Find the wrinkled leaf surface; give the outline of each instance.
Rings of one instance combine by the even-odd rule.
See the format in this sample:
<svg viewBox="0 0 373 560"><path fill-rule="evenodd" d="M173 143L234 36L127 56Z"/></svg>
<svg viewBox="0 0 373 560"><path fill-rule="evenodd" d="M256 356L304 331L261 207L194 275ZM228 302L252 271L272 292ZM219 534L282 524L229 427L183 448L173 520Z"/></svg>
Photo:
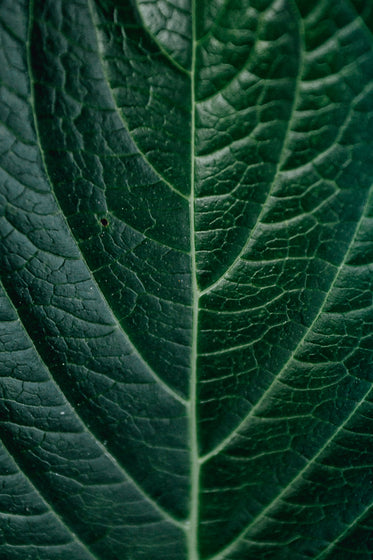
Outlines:
<svg viewBox="0 0 373 560"><path fill-rule="evenodd" d="M336 560L370 559L373 552L373 299L373 195L373 4L368 0L4 0L0 4L0 236L1 240L0 343L0 558L7 560Z"/></svg>

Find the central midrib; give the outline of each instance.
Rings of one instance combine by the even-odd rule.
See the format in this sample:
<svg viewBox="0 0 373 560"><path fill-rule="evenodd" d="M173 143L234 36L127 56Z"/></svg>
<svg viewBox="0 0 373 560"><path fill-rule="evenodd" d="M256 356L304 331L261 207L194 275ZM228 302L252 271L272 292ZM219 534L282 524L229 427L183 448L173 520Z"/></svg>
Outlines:
<svg viewBox="0 0 373 560"><path fill-rule="evenodd" d="M196 40L196 13L195 0L192 0L191 8L192 24L192 52L191 75L191 178L190 182L191 188L189 206L191 251L192 298L192 334L191 357L190 386L189 417L190 459L190 508L188 532L188 560L199 560L198 532L199 518L199 488L200 468L197 427L197 341L198 331L199 293L197 278L195 235L195 191L194 187L195 181L195 62Z"/></svg>

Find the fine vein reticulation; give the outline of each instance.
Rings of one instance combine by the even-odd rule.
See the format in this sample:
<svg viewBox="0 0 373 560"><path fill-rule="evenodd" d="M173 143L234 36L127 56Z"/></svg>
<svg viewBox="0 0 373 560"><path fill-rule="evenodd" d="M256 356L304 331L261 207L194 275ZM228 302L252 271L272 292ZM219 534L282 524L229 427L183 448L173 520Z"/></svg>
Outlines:
<svg viewBox="0 0 373 560"><path fill-rule="evenodd" d="M373 5L369 0L128 0L5 0L0 6L1 92L0 209L1 266L0 301L0 557L9 560L195 560L370 559L373 553L372 394L373 331L372 258Z"/></svg>

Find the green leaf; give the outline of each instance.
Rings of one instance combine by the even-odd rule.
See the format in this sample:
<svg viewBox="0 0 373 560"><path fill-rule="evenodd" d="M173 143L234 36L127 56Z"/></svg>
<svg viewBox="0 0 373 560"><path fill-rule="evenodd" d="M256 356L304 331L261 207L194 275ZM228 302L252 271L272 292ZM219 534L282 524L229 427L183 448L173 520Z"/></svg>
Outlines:
<svg viewBox="0 0 373 560"><path fill-rule="evenodd" d="M369 560L373 553L373 195L373 5L371 0L3 0L0 4L0 198L1 274L0 297L0 558L7 560L340 560Z"/></svg>

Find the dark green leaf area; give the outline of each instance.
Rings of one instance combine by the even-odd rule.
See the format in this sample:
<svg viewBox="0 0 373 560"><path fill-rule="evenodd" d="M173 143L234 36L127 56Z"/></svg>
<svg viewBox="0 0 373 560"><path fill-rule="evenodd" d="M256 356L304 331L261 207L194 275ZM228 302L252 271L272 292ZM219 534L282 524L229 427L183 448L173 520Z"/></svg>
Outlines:
<svg viewBox="0 0 373 560"><path fill-rule="evenodd" d="M33 54L36 84L35 92L40 138L45 147L45 159L55 191L85 258L116 316L157 373L184 395L188 389L187 371L189 359L188 348L190 337L189 257L186 253L190 247L188 207L186 200L178 193L170 189L148 165L136 148L114 106L110 91L103 75L99 70L100 58L88 43L79 45L74 44L75 26L81 21L90 22L91 14L85 5L76 23L72 22L68 30L55 29L45 22L46 3L42 3L34 33L43 40L35 40ZM44 56L43 41L49 41L55 50L51 64L55 68L47 84L44 68L40 63ZM54 75L65 74L66 83L75 82L74 95L54 82ZM103 234L97 219L104 212L112 217L108 229ZM94 33L91 22L87 29L88 38ZM175 368L173 374L169 367L172 362ZM91 76L95 76L93 92Z"/></svg>
<svg viewBox="0 0 373 560"><path fill-rule="evenodd" d="M372 127L371 43L350 9L334 11L324 3L322 8L304 20L301 35L304 46L295 103L281 161L265 205L239 256L223 276L202 292L200 359L201 449L205 454L203 481L202 518L208 520L201 529L202 550L207 557L214 551L217 558L243 558L252 553L269 558L289 558L297 550L298 558L317 557L324 549L327 556L356 513L336 505L338 495L349 504L356 489L344 474L349 468L348 451L338 454L340 437L363 412L360 407L370 398L370 351L372 322L369 271L364 272L365 248L361 241L369 232L371 169L364 147ZM312 44L314 31L326 15L335 23L336 32L350 52L344 55L338 41L325 49L322 36L317 45ZM363 434L354 445L356 460L371 481L365 438ZM332 498L323 490L324 456L330 469L338 470ZM372 498L364 486L356 500L359 515L365 515ZM322 528L309 544L310 525L317 527L322 521ZM306 484L308 476L321 482L313 492ZM343 301L343 321L334 304ZM321 90L325 96L322 106L315 102ZM354 280L354 298L349 297L352 276ZM297 504L285 515L286 503ZM348 267L353 257L356 265L352 271ZM333 508L340 509L329 523ZM326 78L324 68L330 68Z"/></svg>
<svg viewBox="0 0 373 560"><path fill-rule="evenodd" d="M315 160L291 169L279 167L266 204L239 255L222 278L203 291L201 319L201 370L203 378L200 391L203 406L206 410L205 425L211 425L216 432L224 431L217 422L218 416L223 416L222 427L240 417L245 396L248 411L260 384L263 388L283 366L317 316L343 259L352 241L357 222L367 199L367 191L371 183L370 168L365 150L358 143L365 144L372 126L371 119L372 96L370 78L357 66L362 93L354 97L350 91L350 104L343 103L344 122L338 133L339 142L319 154ZM302 106L308 99L308 82L300 76L291 124L295 129L303 114ZM310 142L313 132L310 128L301 135L290 127L284 152L292 145L294 154L300 138ZM350 42L359 44L359 48L367 52L370 47L368 41L357 41L355 33ZM304 63L302 74L315 53L303 53ZM211 435L207 429L201 436L202 442L211 442ZM330 51L319 47L319 63ZM231 388L232 393L220 399L225 384ZM313 26L306 20L303 26L306 39L308 29ZM334 118L329 112L330 104L323 115L332 122ZM308 121L319 112L307 110ZM212 375L212 369L218 369L220 376ZM239 382L231 372L240 372ZM321 87L323 80L321 75L317 87ZM342 64L343 54L338 54ZM318 16L324 17L325 9ZM260 381L248 382L259 377Z"/></svg>
<svg viewBox="0 0 373 560"><path fill-rule="evenodd" d="M372 298L365 295L371 284L371 272L365 265L349 267L348 261L351 254L365 253L361 237L372 228L370 199L353 241L326 300L303 343L282 369L270 388L259 399L233 434L227 437L206 459L204 479L206 494L203 502L207 518L214 519L217 534L227 535L227 527L219 529L219 519L229 519L232 533L240 530L246 544L239 547L239 552L226 557L239 558L248 550L271 550L274 558L285 558L295 545L301 557L327 558L341 535L347 534L349 525L355 526L355 519L369 517L372 494L371 454L369 443L372 413L371 371L372 321ZM219 518L215 518L216 506L223 496L229 510ZM206 535L206 549L211 550L211 537ZM350 298L352 277L356 296ZM307 539L311 528L315 527L311 542ZM341 495L346 502L344 508L339 502ZM242 512L240 516L232 515L233 510ZM246 517L245 511L258 512ZM297 528L294 539L294 522ZM273 534L277 534L275 545ZM340 321L342 311L344 322Z"/></svg>
<svg viewBox="0 0 373 560"><path fill-rule="evenodd" d="M269 1L260 16L254 7L245 11L241 2L241 13L237 16L235 10L238 6L226 7L227 15L218 20L206 36L197 46L196 154L196 239L197 261L200 287L205 288L220 277L240 253L261 212L262 206L269 194L281 161L289 122L294 109L298 75L301 71L299 30L295 26L294 13L287 2L281 9L277 9ZM228 46L240 53L229 33L229 19L233 16L240 20L240 26L247 25L250 41L241 37L245 51L237 62L224 51ZM239 36L240 28L235 27L235 34Z"/></svg>
<svg viewBox="0 0 373 560"><path fill-rule="evenodd" d="M159 535L163 532L162 526L169 533L162 515L155 509L151 512L147 501L141 491L134 488L123 469L113 458L107 448L108 441L98 442L67 402L23 329L20 321L2 290L0 300L2 323L0 334L3 362L1 404L2 438L17 463L12 462L6 452L2 452L0 465L2 482L2 507L8 506L2 517L7 536L0 545L11 559L18 558L11 546L24 546L31 554L40 552L40 558L67 558L69 553L82 560L94 558L96 553L104 548L106 557L114 559L125 550L132 554L131 546L126 545L121 528L125 525L137 527L139 542L151 536L141 537L141 523L151 521L158 526ZM166 546L161 536L158 545L161 554L173 554L172 546ZM11 371L11 357L15 352L19 357L16 371ZM13 500L6 499L6 491L13 488ZM131 503L131 508L123 508L123 503Z"/></svg>
<svg viewBox="0 0 373 560"><path fill-rule="evenodd" d="M91 548L96 540L98 553L114 559L124 552L137 559L149 542L155 547L152 553L159 559L169 555L176 559L182 557L179 547L185 536L180 531L177 518L185 516L188 494L185 411L180 398L163 384L133 346L115 318L88 269L52 195L44 172L33 127L29 128L25 139L18 120L12 128L5 129L9 157L2 156L2 180L3 214L0 225L2 240L1 265L5 287L18 310L20 320L33 341L28 343L29 351L23 356L23 349L12 349L12 356L17 358L17 364L7 357L2 410L4 441L25 474L58 513L71 534L76 534L86 548ZM18 53L17 67L24 68L19 90L27 90L27 70L21 47L26 39L10 37L16 47L12 52ZM59 416L63 408L53 400L54 392L66 407L65 395L77 412ZM71 437L70 415L85 434ZM29 408L17 402L30 394L33 401ZM85 450L85 437L99 448L91 452ZM61 552L48 549L49 559L64 557ZM28 114L26 101L19 97L25 119ZM27 155L28 173L24 172L24 159ZM171 454L176 461L169 472ZM14 340L21 340L21 334L14 334ZM83 514L85 509L92 512L92 516ZM154 527L149 531L143 529L150 524ZM13 99L11 86L8 99ZM50 377L48 382L43 367ZM37 358L30 357L35 350ZM28 381L27 391L22 387ZM148 473L154 468L154 477ZM97 454L105 459L96 460ZM139 483L132 481L134 474ZM122 504L133 504L128 508Z"/></svg>
<svg viewBox="0 0 373 560"><path fill-rule="evenodd" d="M149 462L159 465L158 486L154 479L143 482L150 494L161 495L160 500L165 502L165 507L174 508L175 487L169 486L172 475L164 472L162 463L169 463L168 453L174 454L176 478L181 492L176 503L177 515L183 515L181 510L185 498L181 497L186 490L188 465L185 461L185 453L182 435L185 431L184 410L180 403L155 383L154 374L138 355L113 319L106 316L105 304L95 292L95 286L82 277L79 288L65 278L77 278L77 268L69 263L61 267L61 259L54 261L44 254L44 261L40 259L32 258L29 265L19 273L9 275L9 292L14 299L22 297L20 314L33 339L38 339L39 352L64 391L75 405L87 425L107 446L132 473L149 472ZM17 241L17 235L13 234L8 249L11 258L11 251L21 246ZM58 286L51 294L48 290L48 279L55 278ZM47 414L39 428L46 430L51 422ZM27 302L31 302L33 309L32 314L25 311ZM85 339L80 338L78 332L84 327L86 334ZM127 426L127 431L118 431L118 426ZM22 288L26 283L30 286L26 292ZM154 433L158 434L158 444L154 440ZM42 337L40 337L40 325L43 325ZM23 239L23 247L30 250ZM135 435L142 432L141 440ZM39 275L45 266L44 275ZM38 273L38 282L33 281ZM67 317L62 324L61 317Z"/></svg>
<svg viewBox="0 0 373 560"><path fill-rule="evenodd" d="M351 6L356 12L358 16L362 18L367 27L368 31L373 32L373 7L371 3L364 0L351 0Z"/></svg>
<svg viewBox="0 0 373 560"><path fill-rule="evenodd" d="M204 428L201 433L201 449L209 448L234 426L245 411L249 411L252 404L272 381L274 375L286 367L296 347L303 339L309 327L314 323L325 300L325 294L336 277L337 266L348 248L348 242L353 232L353 223L330 226L320 213L319 221L306 215L298 220L286 231L281 221L277 229L286 238L274 244L267 232L273 225L263 225L259 241L253 245L250 260L243 261L236 268L235 275L220 284L213 292L206 294L202 300L203 307L200 314L201 331L204 335L200 345L200 380L201 416ZM340 202L348 213L353 208L358 212L359 208L352 206L352 197L356 202L356 195L341 193ZM356 304L360 301L369 303L371 299L358 289ZM282 252L288 255L284 261L270 257ZM303 229L311 231L313 236L307 234L307 242L302 243ZM335 354L331 359L338 359L338 346L331 345ZM229 284L241 286L229 291ZM309 256L303 252L308 243ZM336 333L335 342L340 339L341 334ZM259 259L267 254L267 262ZM329 297L337 297L334 289ZM330 208L326 207L324 213L330 212ZM227 332L231 332L231 338L226 337Z"/></svg>
<svg viewBox="0 0 373 560"><path fill-rule="evenodd" d="M370 0L229 0L45 0L3 0L0 10L0 274L0 559L11 560L367 560L373 555L372 394L373 368L373 191L373 61L372 8Z"/></svg>
<svg viewBox="0 0 373 560"><path fill-rule="evenodd" d="M156 2L150 2L147 0L137 0L138 12L142 19L144 26L151 34L154 40L167 52L174 63L179 64L186 69L190 69L192 61L192 15L191 2L187 0L172 2L167 0L163 0Z"/></svg>
<svg viewBox="0 0 373 560"><path fill-rule="evenodd" d="M132 2L127 1L118 3L114 0L101 0L97 3L91 2L92 18L96 27L101 59L106 78L119 111L140 150L165 180L171 182L177 190L186 195L190 193L191 156L190 158L191 128L190 116L191 110L191 101L188 71L175 65L174 60L168 56L169 45L161 49L149 30L139 25L138 12ZM177 7L171 11L173 25L180 21Z"/></svg>
<svg viewBox="0 0 373 560"><path fill-rule="evenodd" d="M78 558L82 560L91 560L92 556L77 542L72 539L70 534L41 498L4 448L0 449L0 474L2 490L0 496L2 511L0 550L1 557L8 560L20 560L26 558L37 558L41 560L48 560L52 558ZM44 530L40 530L42 525Z"/></svg>

